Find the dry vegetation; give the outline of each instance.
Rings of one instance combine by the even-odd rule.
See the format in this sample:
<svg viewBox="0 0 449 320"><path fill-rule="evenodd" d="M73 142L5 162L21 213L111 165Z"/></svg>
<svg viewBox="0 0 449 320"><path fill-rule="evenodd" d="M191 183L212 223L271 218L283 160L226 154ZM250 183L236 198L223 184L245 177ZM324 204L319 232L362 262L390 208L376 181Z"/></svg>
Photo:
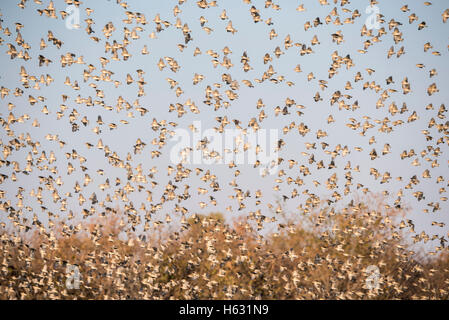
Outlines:
<svg viewBox="0 0 449 320"><path fill-rule="evenodd" d="M0 298L5 299L449 299L449 258L446 247L441 246L440 254L433 257L420 253L403 239L409 239L413 230L401 227L402 211L398 209L386 209L380 204L360 203L339 211L323 208L306 215L279 218L279 230L261 236L257 223L264 217L239 218L229 225L218 212L207 216L193 215L177 232L152 229L139 236L128 228L126 215L114 213L82 223L76 228L70 228L63 222L56 223L50 230L43 228L27 231L4 231L1 237L0 258L1 263ZM78 265L81 276L79 289L66 289L67 264ZM380 269L379 289L370 289L367 285L367 269L372 264Z"/></svg>

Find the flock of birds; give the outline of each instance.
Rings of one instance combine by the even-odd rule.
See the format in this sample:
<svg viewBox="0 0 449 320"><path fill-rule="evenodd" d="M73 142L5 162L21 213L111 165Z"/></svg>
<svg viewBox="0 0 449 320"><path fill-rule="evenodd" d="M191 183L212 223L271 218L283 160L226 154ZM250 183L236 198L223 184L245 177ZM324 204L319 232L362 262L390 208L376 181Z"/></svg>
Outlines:
<svg viewBox="0 0 449 320"><path fill-rule="evenodd" d="M428 196L439 199L427 203L424 212L432 216L431 227L440 230L432 236L408 216L398 222L398 228L411 230L413 243L437 243L428 254L435 255L446 250L449 234L442 211L446 210L448 179L442 174L449 164L445 151L449 144L447 110L443 102L411 107L394 101L409 96L436 98L446 89L437 83L439 69L418 61L411 67L422 71L422 83L429 82L421 93L405 73L401 79L391 76L381 81L371 78L377 73L373 66L364 67L357 60L377 48L378 43L392 39L394 43L379 60L400 59L412 52L403 44L405 38L415 36L401 31L407 25L413 25L417 34L432 28L445 28L449 15L449 8L442 11L434 21L423 21L413 9L417 2L403 5L395 18L387 18L381 13L375 16L380 28L369 28L363 23L360 32L361 46L356 52L339 55L348 43L357 41L345 37L344 27L363 22L366 17L363 9L353 9L349 0L317 0L323 14L304 23L303 30L307 34L330 29L327 40L315 34L309 43L298 42L293 29L290 35L276 32L277 22L270 13L282 14L282 6L274 1L243 0L249 22L258 26L272 46L257 56L246 51L236 53L232 46L232 38L243 31L224 7L238 5L234 2L179 0L174 3L170 17L157 14L150 18L144 12L135 12L127 2L116 0L113 21L101 26L95 20L96 10L88 7L87 1L65 0L65 6L74 6L82 19L71 26L86 33L92 43L104 45L104 54L93 59L64 50L65 44L58 30L46 30L42 39L26 38L22 32L29 27L19 14L11 25L0 22L1 69L10 70L12 62L16 73L1 71L0 108L1 139L0 176L1 272L7 274L12 261L20 260L28 266L33 263L25 238L36 230L46 238L47 244L39 247L40 256L45 257L60 237L69 239L82 231L82 221L90 217L107 216L120 211L127 217L122 221L130 240L133 233L139 234L138 241L145 248L145 233L164 226L189 229L188 218L198 219L200 210L216 211L217 206L224 205L229 213L244 212L257 231L273 223L279 230L274 235L293 228L294 222L276 224L287 203L294 203L298 217L310 214L324 205L333 208L358 191L369 197L371 185L387 185L394 181L399 187L394 194L386 189L381 193L386 197L393 195L394 200L382 208L388 210L405 210L404 198L421 203ZM177 127L187 127L193 132L199 130L183 119L202 119L203 115L215 121L215 131L221 133L230 128L240 131L242 144L229 152L237 154L248 149L245 135L280 123L281 138L275 143L280 155L272 165L279 166L273 178L266 171L259 179L273 179L271 191L262 190L243 177L252 169L258 172L259 162L248 168L233 162L218 166L157 162L170 152L169 142ZM240 96L265 85L275 95L281 96L281 88L310 87L320 89L306 92L312 99L310 105L282 95L280 105L272 106L250 93L253 105L247 107L251 115L248 122L237 118ZM375 183L354 178L364 168L344 158L353 153L366 154L369 163L392 154L419 173L404 177L370 166L369 175ZM48 298L65 297L47 282L50 272L46 267L30 278L31 287L23 286L19 295L5 282L0 281L0 296L26 298L46 283ZM184 99L166 103L164 118L156 118L154 108L141 103L152 83L159 80L169 86L173 99ZM71 12L56 9L54 2L20 0L19 10L31 10L39 21L72 19ZM402 128L420 124L420 131L413 139L425 139L427 146L421 150L397 150L394 142L378 143ZM209 82L209 74L193 73L191 83L182 82L178 76L185 66L181 58L193 51L193 57L208 55L212 64L201 66L218 75L219 82ZM294 75L281 75L282 58L294 50L298 61L314 54L326 45L337 48L326 63L312 66L296 63L289 67ZM104 137L142 120L147 125L133 145L123 145L120 138L107 145ZM212 24L222 21L228 42L220 51L209 48L216 43L197 43L193 25L197 24L211 40L219 30ZM442 65L449 49L435 43L419 43L421 50L416 56L429 55L428 59ZM181 37L180 43L165 43L166 57L153 57L152 41L163 38L167 30L175 30ZM364 146L348 147L348 140L335 145L328 140L336 131L349 129L367 142ZM327 109L326 128L317 128L303 119L309 114ZM362 107L352 92L362 92L378 97L371 109ZM205 157L220 159L225 154L210 148L208 139L202 139L199 147ZM145 64L134 72L126 66L141 54L157 73L145 71L149 66ZM201 9L202 15L195 20L183 21L183 9L189 5ZM62 76L65 89L47 98L38 92L56 85ZM188 292L200 289L189 283L204 275L190 276L179 285ZM298 19L308 12L308 1L296 7ZM200 87L204 98L200 101L189 96L189 92ZM339 114L364 113L363 118L350 117L346 124ZM102 252L100 245L96 250L99 259L114 256L114 252ZM299 147L297 157L284 158L282 153ZM338 208L319 216L317 223L324 223L328 214L337 214ZM424 192L420 185L424 181L430 181L435 187ZM9 86L9 79L20 75L19 87ZM300 277L299 269L287 290L293 290ZM107 160L102 168L95 168L100 154ZM362 209L351 201L346 210L357 212ZM130 88L136 86L137 95L121 96ZM219 225L226 238L235 236L229 230ZM318 69L327 68L327 77L321 80ZM97 230L88 230L94 239L101 239ZM81 96L80 89L90 90L93 95ZM112 66L123 65L125 71L115 72ZM119 121L108 121L114 112L120 117ZM12 247L20 249L17 256L8 253ZM290 261L299 258L292 251L287 256ZM84 137L83 149L73 147ZM257 61L263 62L264 70L256 70ZM227 169L223 178L214 170ZM273 192L279 200L266 201ZM382 116L381 120L371 115L369 109ZM147 43L138 48L133 44L143 40ZM376 6L379 1L371 0L365 5ZM58 68L58 75L50 74L50 68ZM62 228L56 232L54 228L62 219ZM115 102L108 97L120 92ZM331 196L318 193L323 187ZM151 246L147 254L158 255ZM84 71L74 73L78 64ZM423 2L426 7L433 7L432 2ZM48 141L38 141L40 133ZM226 298L234 297L229 288ZM13 234L7 232L10 227L16 228ZM58 55L52 55L50 49L58 51ZM48 260L49 269L55 261ZM41 115L33 116L39 108ZM141 298L153 297L144 293ZM135 199L143 200L135 206ZM73 137L66 141L61 136ZM212 244L209 253L214 256ZM253 270L255 276L261 271Z"/></svg>

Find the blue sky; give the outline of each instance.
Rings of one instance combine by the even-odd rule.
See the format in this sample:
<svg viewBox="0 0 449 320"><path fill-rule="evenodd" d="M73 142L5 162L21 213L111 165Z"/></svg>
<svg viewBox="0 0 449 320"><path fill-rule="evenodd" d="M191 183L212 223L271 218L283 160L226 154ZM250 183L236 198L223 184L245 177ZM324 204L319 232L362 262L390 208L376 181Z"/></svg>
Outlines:
<svg viewBox="0 0 449 320"><path fill-rule="evenodd" d="M279 135L286 143L279 155L286 160L280 166L286 173L281 183L276 183L277 175L263 177L250 165L238 166L242 173L235 179L242 191L251 191L252 197L245 200L246 209L237 212L238 202L228 196L236 194L229 184L234 178L234 170L224 165L189 165L192 169L200 167L216 175L223 191L198 196L196 187L210 188L194 174L178 184L177 193L182 193L185 184L191 185L192 198L179 204L191 212L204 213L220 210L230 217L261 209L262 214L270 215L268 204L297 188L301 196L284 202L285 211L297 212L297 206L307 198L301 192L306 189L326 200L334 190L327 190L325 182L335 172L338 178L338 193L343 193L347 160L354 167L359 165L360 172L351 171L353 178L352 192L342 202L349 201L357 193L356 184L361 183L375 193L385 190L390 191L389 204L393 203L400 188L404 191L403 202L411 207L408 218L414 219L417 233L423 230L431 234L447 234L447 228L431 227L432 221L449 223L447 202L439 200L448 193L439 194L439 189L447 186L447 141L436 146L436 141L445 134L427 126L432 117L439 123L445 123L446 119L437 119L438 108L448 101L448 23L443 23L442 14L447 8L447 1L434 1L431 6L425 6L423 1L379 1L378 8L386 22L382 25L387 32L363 54L358 52L368 38L359 36L368 15L364 12L370 1L355 1L343 7L352 12L344 12L339 4L320 5L319 1L304 1L305 12L297 12L299 1L277 1L281 9L265 8L262 1L252 1L264 21L271 17L273 25L252 22L249 5L241 1L219 1L218 6L202 10L191 0L179 6L182 11L177 17L190 28L193 39L181 53L177 45L184 42L182 31L175 28L173 9L178 1L127 1L127 10L112 0L83 1L80 7L80 29L67 29L59 13L68 6L62 1L54 1L58 19L38 15L37 10L47 7L49 0L40 5L28 0L23 10L14 1L2 2L0 9L3 29L8 27L12 34L8 36L2 33L0 85L11 90L9 95L0 101L2 118L8 118L8 102L16 106L11 112L17 117L26 113L31 120L10 125L15 135L30 133L32 139L42 142L37 156L45 149L47 158L52 150L56 156L57 175L36 169L29 175L17 174L17 182L6 179L0 187L13 205L17 203L16 195L18 186L25 188L23 204L32 208L45 220L46 216L29 192L39 186L39 176L61 176L64 183L58 190L61 197L68 191L75 196L67 199L68 209L79 210L78 198L73 189L77 180L81 185L86 172L94 181L81 192L87 199L94 191L101 202L113 189L103 193L97 188L108 176L113 187L116 176L126 185L126 170L110 166L102 150L86 148L86 142L96 145L99 138L124 160L128 152L134 156L130 164L134 170L140 164L147 175L152 166L160 171L154 176L159 185L153 189L148 183L145 187L153 192L153 201L158 203L166 183L174 177L167 177L170 149L175 142L167 142L160 158L151 159L149 151L157 149L150 142L159 135L151 129L152 119L173 121L186 130L193 121L200 121L203 129L219 126L214 117L227 116L229 120L240 119L244 128L252 117L258 117L257 100L262 98L267 117L260 126L265 129L279 129ZM124 24L125 10L144 13L148 23L139 34L140 40L131 40L127 48L132 57L127 61L113 61L110 52L105 53L105 42L122 42L124 26L131 31L138 24ZM203 103L206 86L222 82L222 73L227 73L240 83L237 100L232 101L229 108L216 110ZM83 81L83 72L89 63L96 67L95 74L102 70L99 57L106 57L112 61L105 68L114 72L112 78L123 83L116 89L111 82ZM332 157L320 149L322 140L329 144L328 150L333 151L337 145L348 146L349 155L335 158L336 169L317 170L301 152L314 153L317 162L322 160L327 167ZM16 43L15 22L22 23L21 35L31 47L29 61L9 58L7 43L14 44L18 51L22 49ZM49 74L55 79L51 86L25 90L20 81L21 65L31 75ZM76 96L95 98L95 91L89 83L95 83L105 94L104 103L114 108L109 111L98 105L89 107L75 103ZM131 104L137 99L149 112L143 116L133 109L134 119L127 118L127 110L116 111L115 106L119 95ZM342 57L349 54L355 65L348 70L343 65L332 79L327 78L334 50ZM200 109L199 115L189 112L180 119L175 112L168 113L168 104L185 103L190 98ZM300 175L298 166L288 169L289 158L309 167L312 174L303 178L304 186L288 185L285 181L288 176L295 178ZM420 156L400 160L401 151L413 149L418 154L429 145L440 148L440 157L429 155L430 163ZM336 6L342 23L356 8L361 15L351 24L336 25L324 23L325 18ZM329 100L336 90L353 97L344 101L351 105L358 100L358 110L339 110L337 103L331 106ZM216 51L221 62L225 45L233 52L228 55L234 65L229 70L220 65L214 68L208 50ZM293 106L289 115L274 116L276 106L283 108L287 97L304 106L303 115L298 116ZM137 69L145 70L145 96L137 98L138 84L125 85L127 73L137 80ZM363 136L346 126L352 117L363 125L365 115L375 126ZM388 134L380 132L374 121L386 118L405 121ZM270 64L287 80L277 84L268 81L257 83ZM84 58L86 65L74 65L61 68L60 57L69 52ZM159 58L173 57L181 67L176 74L167 68L160 72L157 66ZM304 138L294 129L284 136L281 129L292 122L307 124L311 131ZM292 42L313 47L313 54L300 56L298 46L284 49L284 39L289 34ZM173 25L158 33L155 40L148 36L155 30L154 17L158 14ZM97 44L86 32L86 7L93 9L93 35L102 39ZM402 23L399 27L405 41L395 44L388 23L392 19ZM86 158L87 171L82 173L78 160L67 160L65 154L73 149ZM7 160L19 162L22 169L26 166L27 147L12 153ZM53 203L50 191L44 190L44 206L54 213L59 211L60 203ZM375 167L381 174L388 171L393 179L384 185L368 173ZM143 202L148 207L145 192L135 192L128 197L138 209ZM73 108L78 111L79 132L72 132L68 117ZM376 104L382 92L388 88L398 90L384 101L385 107L376 109ZM391 153L372 161L369 154L374 147L379 155L387 142L391 145ZM405 102L409 111L393 116L388 111L388 106L393 102L400 108ZM173 212L174 202L166 203L154 219L162 219ZM166 78L175 79L184 92L179 98L170 88ZM147 144L141 155L133 155L133 146L139 137ZM64 43L59 50L46 39L49 30ZM68 94L67 109L60 120L55 119L62 103L62 94ZM105 39L102 29L111 20L116 28L110 39ZM251 71L244 73L240 59L245 50L250 60ZM374 81L383 88L378 92L361 88L366 81ZM431 202L439 202L441 210L434 213L421 212ZM313 20L319 16L323 24L305 31L304 22ZM397 52L403 45L406 53L400 57L386 57L391 45ZM67 144L61 149L57 142L45 140L46 134L55 134ZM199 16L204 16L213 32L209 35L200 27ZM421 183L409 191L403 188L415 174ZM99 136L92 132L99 114L103 120L102 132ZM402 94L401 82L407 76L412 90L408 95ZM200 209L198 202L207 201L212 194L219 203ZM28 95L46 97L45 101L32 106L28 102ZM37 58L41 54L53 61L49 66L39 67ZM82 87L77 91L63 84L67 76ZM344 35L344 43L332 42L332 34L338 31ZM440 91L429 97L425 90L435 82ZM263 194L262 203L256 207L254 193L259 188ZM194 73L203 74L205 79L197 85L192 84ZM419 202L411 195L416 191L424 191L425 199ZM235 34L226 32L225 28L230 19L237 30ZM407 124L407 119L415 110L420 119ZM0 167L1 173L11 176L13 167ZM67 175L66 170L69 161L76 167L74 173ZM3 128L1 138L4 145L11 139ZM318 129L328 132L326 138L316 139ZM328 87L322 91L317 80L328 80ZM16 87L24 89L22 98L12 94ZM408 16L415 12L419 19L409 25ZM432 179L422 179L424 169L430 169ZM278 45L284 53L279 59L273 53ZM426 141L423 129L428 129L434 140ZM267 64L262 63L266 52L274 59ZM315 143L317 150L306 150L305 143ZM429 41L434 48L424 53L423 46ZM225 100L228 87L223 85L219 90ZM82 116L87 116L89 123L85 128L80 122ZM279 37L269 40L270 29L275 30ZM47 48L39 50L41 37L47 42ZM123 207L124 203L115 199L111 207ZM354 83L356 72L362 73L363 80ZM314 102L315 92L320 92L323 101ZM250 80L255 87L247 88L241 80ZM145 44L148 48L150 55L139 54ZM311 41L316 34L320 44L311 46ZM429 72L433 67L439 73L430 79ZM410 11L404 13L399 8L408 3ZM418 31L418 23L426 21L427 27ZM41 125L37 129L30 125L37 118ZM45 104L49 108L48 116L40 112ZM229 19L225 20L219 18L224 8ZM109 130L108 123L117 123L118 129ZM197 46L203 54L194 57L193 52ZM385 79L393 76L394 84L386 85ZM351 82L353 90L343 89L347 81ZM335 123L327 124L328 115L334 116ZM431 163L436 158L440 167L431 168ZM377 140L374 145L367 144L372 135ZM106 171L104 177L96 173L100 167ZM293 72L297 64L301 65L302 73ZM419 158L420 166L410 165L415 158ZM307 76L312 71L316 79L308 81ZM367 67L376 70L371 76L366 72ZM443 176L444 182L436 184L437 176ZM431 102L435 110L425 110ZM426 65L421 69L416 67L417 62ZM120 124L121 119L129 120L129 124ZM432 55L431 51L440 51L440 56ZM363 147L363 152L357 152L354 147ZM314 179L322 184L317 187L313 184ZM288 87L286 81L292 81L295 85ZM88 200L82 208L90 209ZM32 217L32 213L25 211L24 215ZM280 191L272 190L278 184ZM231 205L231 212L224 210Z"/></svg>

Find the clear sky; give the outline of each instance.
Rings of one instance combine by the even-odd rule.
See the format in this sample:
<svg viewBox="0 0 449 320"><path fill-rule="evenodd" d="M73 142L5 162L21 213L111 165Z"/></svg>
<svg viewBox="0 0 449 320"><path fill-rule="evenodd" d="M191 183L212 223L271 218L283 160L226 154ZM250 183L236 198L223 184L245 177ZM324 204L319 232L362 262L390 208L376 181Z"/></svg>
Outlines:
<svg viewBox="0 0 449 320"><path fill-rule="evenodd" d="M180 204L192 213L224 212L228 217L261 209L262 214L270 215L267 205L297 189L301 196L284 201L285 210L293 212L308 197L301 193L306 189L325 200L335 191L326 189L326 180L335 172L338 178L336 191L343 195L345 177L344 167L349 160L352 168L359 165L360 173L350 169L353 179L350 194L341 202L346 202L362 192L355 187L359 182L374 192L390 191L388 201L392 206L398 190L403 189L403 203L412 207L408 217L415 222L417 232L424 230L431 234L447 234L447 228L431 227L432 221L449 223L448 203L439 199L447 194L438 190L448 185L447 134L443 143L435 144L445 134L427 126L431 117L443 125L447 120L437 118L439 107L448 101L449 68L448 49L449 23L443 23L442 13L447 9L447 1L437 0L427 7L423 1L380 1L377 5L385 23L381 24L387 33L363 53L359 52L368 38L360 36L362 27L371 14L364 12L370 1L354 1L342 7L330 0L328 5L321 5L319 1L275 1L281 9L265 8L263 1L253 1L250 5L240 0L218 1L218 5L204 10L191 0L179 5L177 1L127 1L127 10L112 0L83 1L80 7L80 29L69 29L59 13L68 7L63 1L54 1L57 20L37 12L47 7L49 0L38 4L28 0L24 9L19 8L16 1L1 1L0 86L10 89L10 94L0 101L0 117L8 119L8 102L15 105L11 112L17 117L27 113L31 120L10 125L15 137L28 133L41 144L36 160L44 149L48 157L53 150L57 160L51 165L58 168L57 174L35 168L29 175L17 173L17 181L5 180L0 187L5 193L4 201L10 200L13 206L17 204L16 194L19 186L25 188L23 203L44 218L40 206L28 193L39 186L39 176L60 176L64 184L57 189L62 199L70 191L74 197L67 197L67 208L77 212L80 208L74 186L77 180L82 187L84 176L87 172L94 181L81 190L87 200L94 191L101 202L109 192L113 196L116 176L122 180L121 189L127 181L127 170L111 167L102 150L86 148L86 141L96 146L99 138L123 159L131 152L133 171L141 163L145 175L153 166L159 169L154 179L159 186L144 185L153 193L154 203L158 203L167 182L174 179L167 176L170 151L176 142L168 142L161 150L162 156L152 159L149 152L158 148L150 142L160 134L151 129L152 118L177 122L179 128L187 129L194 121L201 121L202 131L218 126L215 117L227 116L229 120L239 119L243 128L262 110L256 108L257 100L262 98L267 118L259 125L264 129L279 129L279 135L286 143L278 155L285 160L278 169L286 172L280 184L276 174L263 177L249 164L239 166L241 173L236 179L239 188L252 195L244 201L246 208L237 212L238 200L228 198L236 193L230 183L234 178L234 170L224 165L188 165L192 169L200 167L215 174L222 190L214 193L196 174L178 184L177 194L182 194L185 184L190 184L192 197ZM238 99L231 101L229 107L213 111L214 107L204 104L206 86L221 83L220 93L225 101L230 101L224 92L230 88L221 81L225 72L239 82ZM110 52L105 52L105 43L123 42L124 27L131 31L139 25L139 39L131 39L127 49L131 56L128 61L113 61ZM100 75L100 56L111 60L104 68L113 72L112 79L122 82L117 89L112 82L83 81L83 72L90 63L97 68L91 74ZM20 34L31 47L28 52L32 59L27 61L8 56L8 43L13 44L18 51L23 50L16 42L15 22L23 25ZM41 85L39 90L22 86L20 73L21 66L25 67L27 73L38 77L48 74L55 79L49 86ZM355 65L348 69L343 65L332 79L327 78L334 50L342 57L349 55ZM347 146L350 154L335 158L336 169L327 169L332 156L323 152L319 144L323 141L329 144L326 150L334 150L337 145ZM187 113L180 119L175 112L168 113L169 104L184 103L189 99L195 102L201 113L193 114L186 105ZM343 101L350 106L358 100L358 110L339 110L338 104L330 105L332 94L338 90L352 97ZM142 116L135 110L115 110L119 95L132 105L136 98L149 112ZM222 49L227 46L233 52L228 55L234 66L228 70L221 65L214 67L208 49L217 52L219 62L224 61ZM342 24L357 9L361 16L351 23L339 25L323 22L335 6ZM299 117L294 106L289 108L290 114L274 116L276 106L283 108L287 97L305 107ZM286 80L276 84L267 80L262 83L257 83L270 64ZM185 43L182 31L174 26L177 18L188 25L193 39L181 53L177 45ZM138 84L126 84L127 73L137 80L137 69L143 70L145 96L138 97ZM148 24L124 24L125 11L144 13ZM380 132L375 120L382 120L387 117L392 121L401 120L405 123L394 127L391 133ZM32 148L26 147L12 153L7 160L19 162L22 171L26 166L26 157ZM113 108L110 112L98 104L91 107L74 102L78 96L102 100ZM363 125L365 115L374 126L362 137L360 128L354 131L347 126L351 118ZM86 64L75 64L62 68L60 60L67 52L82 56ZM163 57L173 57L181 67L175 74L167 67L160 71L157 64ZM313 49L313 54L300 56L300 46L284 49L284 40L288 34L293 43L305 44ZM302 122L310 128L310 132L303 138L296 128L284 135L281 129L294 121L297 126ZM61 203L54 203L50 191L46 189L43 193L44 206L53 213L58 212ZM388 23L393 19L402 23L398 27L404 40L395 45ZM148 207L145 191L128 195L137 210L143 202ZM86 172L82 171L78 160L67 159L65 154L74 150L86 158ZM388 170L392 179L383 185L370 174L370 168L376 168L382 176ZM174 201L166 203L154 219L162 219L173 212ZM172 25L158 33L153 20L157 14ZM79 132L72 132L69 115L74 108L78 113ZM391 116L388 107L394 102L400 109L405 102L409 111ZM176 79L184 93L177 97L165 78ZM380 96L386 89L396 89L385 101L383 108L375 108ZM133 146L138 138L147 144L141 154L133 155ZM432 151L423 158L418 154L428 146L441 149L439 157L435 157ZM302 176L305 185L299 187L285 182L288 177ZM262 21L255 24L249 12L252 4L259 10ZM102 29L110 21L116 28L109 39L105 39ZM47 39L49 30L63 42L60 50ZM387 51L393 46L396 53L403 45L406 54L387 59ZM250 71L244 73L240 59L245 50L249 59ZM105 123L98 136L92 130L99 114ZM309 165L308 158L313 153L317 162L323 159L326 169L317 170L316 163ZM67 144L61 149L57 142L44 139L47 134L55 134ZM366 81L378 83L382 88L379 92L362 88ZM400 153L413 148L418 155L401 161ZM433 213L422 212L432 202L439 202L440 210ZM332 41L332 34L340 30L345 39L340 45ZM312 175L304 177L299 173L299 164L309 166ZM210 194L219 202L201 209L198 202L207 202ZM404 188L415 174L421 182L409 190ZM208 35L200 26L200 15L209 21L204 25L214 30ZM401 83L407 77L412 91L404 96ZM76 90L64 84L66 77L78 82L80 89ZM97 187L109 177L112 188L103 192ZM258 188L263 192L262 203L256 207L254 194ZM88 36L85 30L87 18L93 19L92 29L96 32ZM427 95L427 88L435 82L440 91L431 96ZM13 137L7 136L4 125L1 131L1 141L6 145ZM95 83L104 93L104 98L95 97L96 92L89 83ZM39 54L53 61L47 66L39 66ZM204 80L196 85L191 84L195 73L204 75ZM29 96L47 98L31 106L28 101ZM412 194L417 191L423 191L426 198L418 202ZM56 119L62 103L68 107L61 119ZM2 166L1 173L10 176L15 168ZM327 137L318 140L315 133L320 129L327 132ZM237 32L233 34L225 30L230 19ZM407 119L415 110L419 119L407 124ZM371 161L369 154L374 147L380 158ZM208 194L198 196L197 187L209 188ZM77 169L70 175L66 174L68 161ZM21 98L12 95L16 87L25 91ZM390 143L391 153L382 156L383 146ZM428 141L421 131L428 129L434 140ZM288 168L288 159L294 159L299 163L292 169ZM316 143L317 150L306 150L306 143ZM177 3L182 12L174 18L173 9ZM421 178L425 169L430 169L431 179ZM278 45L284 54L278 58L273 54ZM418 19L409 25L408 16L416 13ZM263 57L268 52L273 59L264 65ZM115 200L109 207L124 206L123 201ZM320 89L319 80L328 81L326 90ZM418 23L426 21L427 28L418 31ZM255 88L248 88L241 80L250 80ZM434 47L424 53L424 45L427 41ZM312 21L312 28L305 32L304 23ZM90 123L84 127L80 121L85 115ZM410 8L409 13L399 10L405 3ZM148 56L140 53L145 44L149 50ZM361 73L363 80L354 82L357 71ZM322 101L314 102L316 92L321 93ZM273 28L278 36L271 40L269 34ZM385 80L391 75L395 83L387 85ZM321 25L313 27L316 16L322 21ZM437 74L430 79L428 72L436 68ZM306 10L302 12L295 10L302 2ZM229 19L219 19L224 8ZM330 114L336 120L333 124L326 123ZM39 46L42 38L48 46L41 50ZM31 127L34 118L39 121L40 127ZM315 35L321 44L310 45ZM117 123L117 129L109 130L109 123ZM344 90L347 81L351 82L352 90ZM368 141L373 135L377 142L369 146ZM316 78L310 81L306 77L311 71ZM431 163L435 158L440 166L432 168ZM203 54L193 56L196 46ZM299 64L303 72L297 73L293 70ZM93 9L93 13L87 17L86 7ZM82 207L88 209L92 206L88 200ZM417 157L421 166L411 165ZM133 111L134 118L127 118L128 111ZM443 176L443 182L436 183L437 176ZM24 210L25 217L32 217L32 213ZM63 103L62 94L68 95L68 100ZM45 105L49 115L40 112ZM12 35L3 34L7 26ZM91 36L99 37L99 42L92 41ZM367 71L368 67L376 71L370 75ZM434 110L425 110L431 102ZM415 66L419 63L425 64L423 69ZM96 172L104 168L103 177ZM128 120L128 124L119 123L121 119ZM149 38L154 30L157 38ZM270 18L273 25L263 22ZM232 122L227 128L236 128ZM279 184L278 192L272 188ZM224 210L231 205L231 212Z"/></svg>

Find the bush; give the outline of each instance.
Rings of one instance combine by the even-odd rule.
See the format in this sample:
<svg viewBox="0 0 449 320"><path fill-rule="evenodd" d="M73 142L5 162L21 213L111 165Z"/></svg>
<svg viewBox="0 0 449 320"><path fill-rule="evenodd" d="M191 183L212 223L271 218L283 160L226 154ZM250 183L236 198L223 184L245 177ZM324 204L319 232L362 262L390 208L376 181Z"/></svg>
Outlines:
<svg viewBox="0 0 449 320"><path fill-rule="evenodd" d="M431 258L408 242L411 231L399 224L403 209L386 209L381 204L360 202L338 211L330 207L317 208L308 213L279 217L278 229L262 235L258 228L265 218L256 214L227 223L219 212L208 216L194 215L176 232L157 225L139 236L127 227L127 215L118 213L95 218L71 228L62 220L48 230L40 228L26 232L18 230L2 231L0 246L1 276L0 281L0 299L448 299L449 276L449 257L445 248ZM68 264L79 268L80 288L67 289L66 282L74 277L66 273Z"/></svg>

